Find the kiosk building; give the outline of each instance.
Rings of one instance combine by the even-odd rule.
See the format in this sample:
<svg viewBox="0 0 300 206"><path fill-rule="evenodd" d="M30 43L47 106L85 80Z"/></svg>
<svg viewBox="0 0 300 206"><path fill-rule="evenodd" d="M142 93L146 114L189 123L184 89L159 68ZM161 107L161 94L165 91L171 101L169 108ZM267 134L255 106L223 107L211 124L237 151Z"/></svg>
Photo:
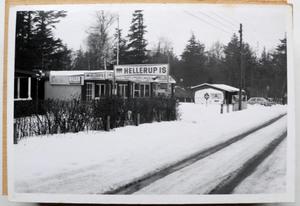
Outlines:
<svg viewBox="0 0 300 206"><path fill-rule="evenodd" d="M108 97L114 94L120 97L127 98L141 98L159 96L174 96L174 85L176 82L168 73L168 65L118 65L112 70L75 71L50 71L49 75L49 79L45 81L45 99L67 99L80 98L85 101L86 101Z"/></svg>

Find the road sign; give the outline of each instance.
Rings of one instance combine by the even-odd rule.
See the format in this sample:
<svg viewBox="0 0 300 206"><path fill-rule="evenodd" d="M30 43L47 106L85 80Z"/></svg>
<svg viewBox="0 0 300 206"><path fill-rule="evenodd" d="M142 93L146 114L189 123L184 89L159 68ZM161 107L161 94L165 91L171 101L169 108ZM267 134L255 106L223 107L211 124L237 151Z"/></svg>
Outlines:
<svg viewBox="0 0 300 206"><path fill-rule="evenodd" d="M209 98L210 97L208 93L206 93L205 92L204 97L207 101Z"/></svg>

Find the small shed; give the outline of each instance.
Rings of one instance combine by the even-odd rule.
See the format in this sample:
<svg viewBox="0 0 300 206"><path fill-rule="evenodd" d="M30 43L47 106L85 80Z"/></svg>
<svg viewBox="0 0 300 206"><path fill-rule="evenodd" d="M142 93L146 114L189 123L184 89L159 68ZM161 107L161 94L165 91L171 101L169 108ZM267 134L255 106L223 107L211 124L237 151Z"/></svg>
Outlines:
<svg viewBox="0 0 300 206"><path fill-rule="evenodd" d="M204 83L199 85L193 86L191 88L192 90L194 95L194 99L195 103L200 104L233 104L237 102L238 102L239 90L239 88L236 88L229 85L221 84L214 84ZM242 101L246 101L247 98L244 90L242 90Z"/></svg>

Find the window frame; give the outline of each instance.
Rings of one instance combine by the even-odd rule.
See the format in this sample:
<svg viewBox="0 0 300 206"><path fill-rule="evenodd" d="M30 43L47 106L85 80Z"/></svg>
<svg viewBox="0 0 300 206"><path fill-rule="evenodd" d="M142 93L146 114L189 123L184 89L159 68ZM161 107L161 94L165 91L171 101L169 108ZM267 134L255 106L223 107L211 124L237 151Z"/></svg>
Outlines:
<svg viewBox="0 0 300 206"><path fill-rule="evenodd" d="M87 82L86 84L86 88L85 99L86 101L90 101L94 99L95 97L95 84L91 82ZM89 87L89 86L91 86L90 90Z"/></svg>
<svg viewBox="0 0 300 206"><path fill-rule="evenodd" d="M14 86L14 90L17 90L17 97L15 97L15 91L14 94L14 101L28 101L32 100L31 91L31 77L26 77L18 76L20 77L15 77L14 80L17 84L15 89L15 84ZM20 88L21 83L21 79L27 79L27 96L26 98L22 98L21 95L21 86Z"/></svg>

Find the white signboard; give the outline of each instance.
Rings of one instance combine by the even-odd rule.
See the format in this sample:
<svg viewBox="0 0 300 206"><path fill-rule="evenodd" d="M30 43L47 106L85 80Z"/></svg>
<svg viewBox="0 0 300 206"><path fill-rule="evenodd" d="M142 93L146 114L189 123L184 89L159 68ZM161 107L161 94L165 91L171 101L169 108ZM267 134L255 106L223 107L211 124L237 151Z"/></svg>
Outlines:
<svg viewBox="0 0 300 206"><path fill-rule="evenodd" d="M84 73L84 76L85 80L99 80L112 79L113 77L113 71L107 71L103 70L105 71L100 71L90 72Z"/></svg>
<svg viewBox="0 0 300 206"><path fill-rule="evenodd" d="M79 75L74 76L70 76L60 75L59 76L51 75L50 78L50 84L65 85L73 84L82 85L83 83L83 76L77 76Z"/></svg>
<svg viewBox="0 0 300 206"><path fill-rule="evenodd" d="M149 75L154 76L167 76L169 73L169 65L167 64L135 64L131 65L115 65L114 68L116 77L117 76L132 76L141 75L145 76Z"/></svg>

